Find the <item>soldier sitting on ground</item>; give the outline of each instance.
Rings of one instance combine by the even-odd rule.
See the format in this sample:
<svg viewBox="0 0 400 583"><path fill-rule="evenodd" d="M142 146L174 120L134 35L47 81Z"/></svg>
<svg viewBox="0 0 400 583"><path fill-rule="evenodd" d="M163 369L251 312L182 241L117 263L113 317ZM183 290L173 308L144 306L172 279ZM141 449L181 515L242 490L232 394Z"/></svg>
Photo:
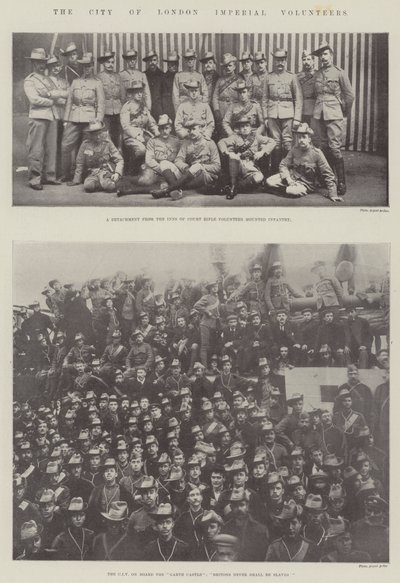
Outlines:
<svg viewBox="0 0 400 583"><path fill-rule="evenodd" d="M86 138L81 145L76 161L76 167L73 181L68 183L68 186L74 186L83 183L85 192L105 191L108 192L114 192L118 181L122 176L124 164L121 154L105 132L105 124L102 122L91 122L86 130Z"/></svg>
<svg viewBox="0 0 400 583"><path fill-rule="evenodd" d="M318 179L322 180L328 190L327 197L334 202L343 202L343 199L337 195L337 187L335 177L322 151L316 148L312 145L311 136L313 135L313 131L306 123L302 123L293 131L296 135L296 145L292 147L286 156L281 162L279 168L279 174L273 175L267 179L267 189L272 188L280 193L289 195L293 197L302 197L309 193L315 192L318 184Z"/></svg>
<svg viewBox="0 0 400 583"><path fill-rule="evenodd" d="M222 155L224 160L228 162L229 184L226 188L226 197L229 201L234 198L239 190L246 190L262 184L268 171L269 161L269 155L275 146L275 140L266 136L261 136L256 129L252 128L251 121L248 116L243 116L236 121L236 128L237 132L219 141L218 146Z"/></svg>

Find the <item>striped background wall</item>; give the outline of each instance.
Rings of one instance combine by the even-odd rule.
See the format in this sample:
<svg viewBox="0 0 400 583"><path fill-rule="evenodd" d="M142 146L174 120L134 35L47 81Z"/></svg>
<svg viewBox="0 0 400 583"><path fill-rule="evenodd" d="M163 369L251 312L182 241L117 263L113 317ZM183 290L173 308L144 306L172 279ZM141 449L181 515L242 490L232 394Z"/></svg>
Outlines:
<svg viewBox="0 0 400 583"><path fill-rule="evenodd" d="M44 46L47 51L58 53L59 47L65 47L66 43L73 38L81 50L94 52L95 60L106 48L116 52L116 70L123 70L122 54L127 48L134 47L138 52L138 67L142 65L141 59L153 48L160 55L160 66L163 67L162 60L170 50L176 50L181 55L188 48L194 48L198 55L210 50L214 52L219 62L224 52L231 52L237 56L244 50L264 52L268 60L268 70L272 70L272 60L271 51L277 47L285 47L288 51L288 69L293 72L301 71L301 54L303 49L316 49L324 39L331 44L335 53L334 62L347 72L355 92L355 100L351 115L348 120L344 147L349 150L369 152L385 152L387 144L387 97L388 35L369 33L341 33L321 34L317 33L261 34L164 33L94 33L69 35L64 33L51 36L43 35L47 42L37 46ZM25 54L29 54L32 44L25 50ZM14 35L28 37L32 35L27 34Z"/></svg>

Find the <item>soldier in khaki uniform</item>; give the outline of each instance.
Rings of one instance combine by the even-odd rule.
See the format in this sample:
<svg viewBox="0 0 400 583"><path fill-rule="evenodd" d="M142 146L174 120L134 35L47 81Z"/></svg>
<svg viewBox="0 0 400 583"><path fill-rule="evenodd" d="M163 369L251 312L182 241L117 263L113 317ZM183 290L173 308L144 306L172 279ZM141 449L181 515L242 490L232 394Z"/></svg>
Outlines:
<svg viewBox="0 0 400 583"><path fill-rule="evenodd" d="M265 302L269 313L275 313L276 310L283 309L290 311L291 301L291 297L299 298L302 297L287 281L283 274L283 270L281 262L277 261L272 264L265 288Z"/></svg>
<svg viewBox="0 0 400 583"><path fill-rule="evenodd" d="M136 50L132 49L128 49L122 56L125 63L125 69L119 73L125 88L125 99L128 98L126 90L135 81L140 81L143 85L143 103L150 112L152 105L150 90L145 73L137 69L137 60L138 54Z"/></svg>
<svg viewBox="0 0 400 583"><path fill-rule="evenodd" d="M191 188L197 188L205 186L210 186L217 180L221 167L217 145L211 140L207 140L203 135L198 120L188 120L185 126L189 133L188 137L183 140L175 162L176 167L180 170L181 176L179 179L169 183L168 187L152 192L153 198L162 198L170 195L173 200L179 200L183 195L181 187L185 185ZM172 176L166 180L172 180Z"/></svg>
<svg viewBox="0 0 400 583"><path fill-rule="evenodd" d="M237 102L238 98L235 88L238 77L236 70L237 58L230 53L225 53L222 58L221 66L222 68L222 75L217 81L214 92L212 102L213 110L217 128L217 132L219 136L222 136L222 121L231 103Z"/></svg>
<svg viewBox="0 0 400 583"><path fill-rule="evenodd" d="M256 52L253 59L255 71L249 78L248 81L251 87L251 97L260 105L265 121L267 118L267 98L266 100L267 90L266 85L268 80L267 61L263 52Z"/></svg>
<svg viewBox="0 0 400 583"><path fill-rule="evenodd" d="M337 195L336 180L334 175L322 151L312 145L311 137L314 131L303 122L294 132L296 136L296 143L281 162L279 166L279 173L271 176L267 179L267 187L277 190L294 197L302 197L309 193L315 192L319 187L321 179L327 189L327 197L334 202L341 202L343 199Z"/></svg>
<svg viewBox="0 0 400 583"><path fill-rule="evenodd" d="M218 146L222 155L228 157L228 164L230 181L229 188L227 190L226 197L229 201L235 197L239 189L246 190L264 183L264 174L262 170L267 171L268 165L268 157L275 147L275 143L273 139L266 136L261 136L256 130L252 129L250 117L244 116L237 120L235 126L237 131L228 137L219 141Z"/></svg>
<svg viewBox="0 0 400 583"><path fill-rule="evenodd" d="M172 94L172 98L175 110L177 111L179 104L188 99L188 91L183 85L193 78L198 81L200 85L200 90L201 98L204 103L208 103L209 99L207 85L204 76L196 70L196 63L197 57L196 53L192 48L185 51L183 56L184 70L179 72L175 75Z"/></svg>
<svg viewBox="0 0 400 583"><path fill-rule="evenodd" d="M246 117L250 119L252 129L256 129L258 134L263 134L265 129L264 118L260 105L255 101L250 99L250 89L244 80L238 79L235 89L237 92L238 98L238 102L230 105L223 119L222 125L225 136L231 136L234 132L234 127L239 119L242 117Z"/></svg>
<svg viewBox="0 0 400 583"><path fill-rule="evenodd" d="M296 75L287 71L286 67L287 63L287 51L279 48L272 53L274 60L274 71L269 74L266 86L266 93L265 98L268 103L268 108L267 112L268 120L268 128L277 145L273 155L272 164L272 172L276 171L282 156L282 149L285 156L289 151L292 145L292 128L296 128L299 124L301 120L303 100L301 90Z"/></svg>
<svg viewBox="0 0 400 583"><path fill-rule="evenodd" d="M62 92L56 88L54 84L45 74L48 58L43 48L32 49L31 56L26 58L30 59L33 67L33 72L24 79L24 91L29 103L29 126L27 141L29 176L29 186L35 190L43 190L43 184L60 184L56 179L57 124L60 116L56 104L58 99L62 96Z"/></svg>
<svg viewBox="0 0 400 583"><path fill-rule="evenodd" d="M246 83L246 85L251 86L251 78L253 74L253 63L254 59L252 54L247 51L242 52L240 59L238 59L241 64L242 68L239 73L239 75Z"/></svg>
<svg viewBox="0 0 400 583"><path fill-rule="evenodd" d="M214 118L209 105L201 101L200 90L200 83L195 79L191 79L183 85L188 92L188 99L180 104L176 112L175 125L175 131L177 136L181 139L186 138L189 134L188 129L184 126L189 119L195 119L199 124L202 130L203 136L210 140L215 127Z"/></svg>
<svg viewBox="0 0 400 583"><path fill-rule="evenodd" d="M302 61L303 69L296 75L301 89L303 98L302 121L307 123L312 128L312 123L315 104L315 67L314 58L311 52L305 49L302 53Z"/></svg>
<svg viewBox="0 0 400 583"><path fill-rule="evenodd" d="M145 169L136 177L130 177L129 180L123 180L123 184L119 186L119 196L130 194L152 192L156 187L160 188L162 182L166 180L173 182L181 176L181 173L174 163L180 147L180 140L175 136L171 135L172 129L172 120L166 115L161 115L158 122L159 135L149 139L146 145L145 162Z"/></svg>
<svg viewBox="0 0 400 583"><path fill-rule="evenodd" d="M85 192L93 192L101 190L108 192L114 192L116 189L116 184L121 177L123 172L123 159L120 153L106 133L106 128L104 122L92 122L86 130L86 139L82 142L77 156L75 173L73 182L67 184L72 185L79 185L84 179L84 188Z"/></svg>
<svg viewBox="0 0 400 583"><path fill-rule="evenodd" d="M74 80L71 85L66 105L65 113L64 132L62 142L62 149L63 171L65 180L70 180L71 173L75 162L76 154L82 138L83 132L86 128L89 122L96 121L102 122L104 117L105 98L104 93L103 86L100 80L94 76L94 62L92 53L85 53L79 62L83 67L83 72L82 77Z"/></svg>
<svg viewBox="0 0 400 583"><path fill-rule="evenodd" d="M98 59L99 63L103 64L104 69L96 76L102 81L105 97L105 108L104 123L115 146L118 148L120 143L120 120L119 116L122 106L125 101L125 86L120 75L114 71L115 59L115 53L110 51L105 51Z"/></svg>
<svg viewBox="0 0 400 583"><path fill-rule="evenodd" d="M65 114L65 108L69 91L69 85L63 74L62 66L60 60L54 55L47 60L48 73L48 77L53 83L56 90L60 91L60 96L55 101L55 106L57 109L59 117L57 121L57 151L56 174L58 178L61 174L62 165L61 162L61 147L63 132L63 125Z"/></svg>
<svg viewBox="0 0 400 583"><path fill-rule="evenodd" d="M212 103L212 99L216 83L219 78L219 75L216 70L216 61L215 56L213 52L209 51L204 54L199 60L202 64L203 70L203 75L205 79L207 85L208 93L208 102L210 106Z"/></svg>
<svg viewBox="0 0 400 583"><path fill-rule="evenodd" d="M313 115L316 132L323 151L329 163L336 172L338 181L338 192L341 197L346 193L345 170L341 149L344 135L344 118L350 114L354 98L354 94L347 74L333 63L333 49L325 43L312 53L320 58L321 68L315 73L315 87L316 99Z"/></svg>
<svg viewBox="0 0 400 583"><path fill-rule="evenodd" d="M120 118L123 134L123 139L124 145L129 154L128 168L127 169L129 174L135 173L144 160L146 151L146 145L148 140L152 137L157 136L159 132L155 121L147 107L143 105L143 98L144 86L141 81L135 81L127 88L128 100L121 109Z"/></svg>

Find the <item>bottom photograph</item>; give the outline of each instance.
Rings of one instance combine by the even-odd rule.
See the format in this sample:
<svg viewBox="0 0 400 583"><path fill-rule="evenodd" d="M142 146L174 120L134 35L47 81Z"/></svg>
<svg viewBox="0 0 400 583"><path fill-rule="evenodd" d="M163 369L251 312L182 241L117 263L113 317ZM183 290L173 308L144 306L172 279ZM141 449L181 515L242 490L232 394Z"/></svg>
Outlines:
<svg viewBox="0 0 400 583"><path fill-rule="evenodd" d="M390 246L386 244L340 244L100 243L13 242L13 476L13 521L12 544L14 560L86 561L325 562L380 563L389 562L389 400Z"/></svg>

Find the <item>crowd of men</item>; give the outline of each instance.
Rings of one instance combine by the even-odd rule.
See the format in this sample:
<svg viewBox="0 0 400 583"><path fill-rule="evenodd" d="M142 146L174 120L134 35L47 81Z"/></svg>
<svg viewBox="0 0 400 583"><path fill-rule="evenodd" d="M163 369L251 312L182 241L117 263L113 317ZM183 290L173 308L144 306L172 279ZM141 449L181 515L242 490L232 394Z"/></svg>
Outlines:
<svg viewBox="0 0 400 583"><path fill-rule="evenodd" d="M15 313L14 340L15 399L14 404L13 557L23 560L53 560L260 561L388 562L389 353L372 333L367 320L354 307L343 311L343 289L336 278L328 274L324 261L317 261L312 269L318 277L313 293L317 308L305 308L300 316L293 311L293 300L302 295L284 276L281 262L274 262L265 282L260 263L251 264L251 280L232 289L227 279L201 284L189 279L168 281L162 293L155 293L152 279L142 272L132 279L121 271L111 278L89 280L82 287L52 279L43 291L49 311L41 311L39 301ZM289 368L345 366L348 380L336 389L330 408L311 408L303 394L286 392L285 375ZM386 380L373 391L360 379L359 369L381 369ZM381 285L381 307L388 296L388 277Z"/></svg>
<svg viewBox="0 0 400 583"><path fill-rule="evenodd" d="M197 69L197 55L193 49L187 49L182 56L183 70L179 70L180 57L175 50L165 57L166 73L160 68L158 55L152 50L143 58L147 69L143 72L138 68L138 52L130 48L122 55L125 67L122 72L115 72L115 52L105 51L96 59L102 69L95 75L93 53L78 54L76 43L69 43L59 56L47 55L43 48L33 49L30 56L33 72L25 78L24 88L29 104L29 126L27 142L29 174L29 185L35 190L42 190L44 185L58 186L63 181L72 186L83 185L85 192L107 191L118 195L148 193L156 199L168 197L179 201L186 189L199 189L209 194L224 195L231 200L239 193L262 191L297 198L324 188L322 194L339 203L346 191L346 184L342 148L345 117L350 114L354 96L350 82L345 72L334 64L333 49L325 42L314 52L302 51L303 70L296 74L287 71L287 50L279 48L273 51L273 71L268 72L266 54L244 52L238 57L226 52L219 63L221 74L217 73L217 59L211 51L201 56L202 74ZM316 69L316 56L320 61L320 68Z"/></svg>

